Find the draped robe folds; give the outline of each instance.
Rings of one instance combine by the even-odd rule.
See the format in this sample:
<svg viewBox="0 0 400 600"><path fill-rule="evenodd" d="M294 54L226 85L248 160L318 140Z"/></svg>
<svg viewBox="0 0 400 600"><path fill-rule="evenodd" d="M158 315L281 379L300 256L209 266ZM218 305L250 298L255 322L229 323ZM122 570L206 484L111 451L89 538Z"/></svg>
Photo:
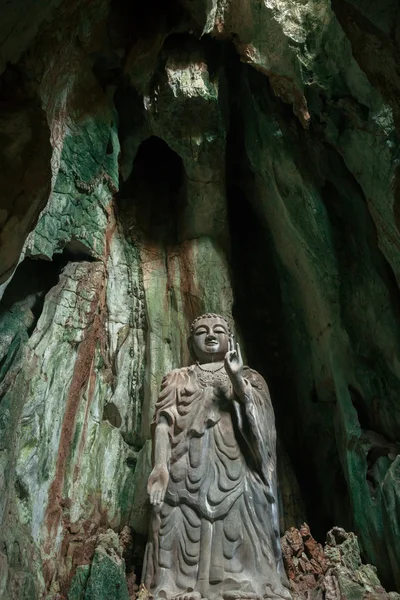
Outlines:
<svg viewBox="0 0 400 600"><path fill-rule="evenodd" d="M170 454L168 463L169 481L163 505L153 509L144 567L144 582L156 600L162 598L169 600L175 596L194 590L209 600L232 600L236 598L290 599L281 556L277 507L276 472L276 437L273 411L267 384L258 373L246 367L243 373L246 384L246 399L241 401L235 396L229 379L214 386L201 382L195 366L173 370L164 378L152 426L154 431L161 418L167 421L169 430Z"/></svg>

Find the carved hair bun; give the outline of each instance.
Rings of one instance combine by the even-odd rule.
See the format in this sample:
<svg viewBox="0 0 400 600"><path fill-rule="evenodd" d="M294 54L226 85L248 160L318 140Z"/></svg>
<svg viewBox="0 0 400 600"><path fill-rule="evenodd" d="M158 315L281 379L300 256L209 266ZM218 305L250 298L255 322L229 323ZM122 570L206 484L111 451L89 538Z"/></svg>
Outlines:
<svg viewBox="0 0 400 600"><path fill-rule="evenodd" d="M206 313L196 318L192 323L190 327L190 334L193 334L196 323L200 320L208 318L213 318L221 320L225 322L227 326L228 330L228 333L231 334L231 328L230 324L226 318L220 315L213 313Z"/></svg>

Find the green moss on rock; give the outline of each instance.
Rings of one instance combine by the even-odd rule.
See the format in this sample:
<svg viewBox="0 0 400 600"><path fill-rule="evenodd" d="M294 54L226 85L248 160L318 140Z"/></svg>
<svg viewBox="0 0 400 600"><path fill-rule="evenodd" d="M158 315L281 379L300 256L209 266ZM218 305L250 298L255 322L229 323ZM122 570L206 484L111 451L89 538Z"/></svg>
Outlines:
<svg viewBox="0 0 400 600"><path fill-rule="evenodd" d="M88 580L90 573L90 565L83 565L78 567L72 580L70 588L68 594L68 600L85 600L85 592Z"/></svg>
<svg viewBox="0 0 400 600"><path fill-rule="evenodd" d="M98 545L95 551L91 565L85 565L78 567L72 581L68 595L68 600L129 600L129 596L125 573L125 563L121 556L121 549L119 544L117 535L112 531L99 535Z"/></svg>

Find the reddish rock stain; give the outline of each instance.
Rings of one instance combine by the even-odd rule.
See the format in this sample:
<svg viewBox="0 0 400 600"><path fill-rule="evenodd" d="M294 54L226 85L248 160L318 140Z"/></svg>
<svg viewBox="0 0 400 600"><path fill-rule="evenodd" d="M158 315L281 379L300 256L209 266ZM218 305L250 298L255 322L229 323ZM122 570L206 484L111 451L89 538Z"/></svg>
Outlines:
<svg viewBox="0 0 400 600"><path fill-rule="evenodd" d="M179 254L181 285L181 290L185 314L189 324L198 316L203 312L204 308L200 291L197 285L196 274L196 264L193 250L195 241L190 240L181 244L181 250Z"/></svg>
<svg viewBox="0 0 400 600"><path fill-rule="evenodd" d="M83 389L87 383L91 372L95 350L98 339L99 318L97 313L98 303L98 294L96 294L90 305L90 314L89 318L92 322L86 329L85 336L79 347L67 399L58 452L55 475L49 490L45 522L48 533L48 538L44 548L47 554L50 550L53 536L61 519L62 514L61 499L66 465L75 429L75 420ZM99 292L104 284L101 279L96 285Z"/></svg>
<svg viewBox="0 0 400 600"><path fill-rule="evenodd" d="M93 371L93 363L97 346L104 353L106 343L105 334L106 300L106 267L101 275L96 268L92 268L86 281L78 282L77 293L82 287L88 288L92 285L96 289L87 318L87 325L83 339L79 347L67 399L60 439L55 475L49 490L47 508L44 522L47 530L47 538L44 544L44 551L50 555L55 534L63 516L63 503L62 493L65 475L65 471L75 430L76 418L83 390L88 388L84 422L79 444L77 463L74 468L73 481L75 482L79 474L79 464L86 442L89 412L95 389L96 375ZM115 220L110 210L109 225L106 232L106 238L103 262L105 267L109 255L111 239L116 227ZM53 577L56 567L52 559L45 561L43 570L45 581L48 587Z"/></svg>
<svg viewBox="0 0 400 600"><path fill-rule="evenodd" d="M67 595L71 584L72 579L76 571L77 567L90 564L97 546L99 534L107 532L109 521L107 511L98 508L99 499L92 496L88 498L93 509L91 517L76 523L71 523L67 514L63 517L64 535L60 552L60 558L63 562L67 557L71 565L68 573L59 580L60 589L61 593Z"/></svg>

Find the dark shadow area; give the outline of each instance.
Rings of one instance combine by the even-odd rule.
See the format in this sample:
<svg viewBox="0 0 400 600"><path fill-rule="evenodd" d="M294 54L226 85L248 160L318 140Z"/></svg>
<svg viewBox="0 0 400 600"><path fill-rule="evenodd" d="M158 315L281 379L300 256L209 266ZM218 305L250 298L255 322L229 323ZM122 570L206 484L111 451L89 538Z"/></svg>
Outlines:
<svg viewBox="0 0 400 600"><path fill-rule="evenodd" d="M129 0L112 0L111 4L109 21L110 25L111 35L118 36L118 44L121 48L121 43L125 45L134 44L151 38L161 31L167 31L175 29L178 25L184 23L187 18L186 12L182 6L180 0L149 0L145 2L132 2Z"/></svg>
<svg viewBox="0 0 400 600"><path fill-rule="evenodd" d="M17 268L11 281L7 287L0 302L0 336L7 334L7 342L2 344L0 351L0 403L4 397L13 378L13 372L16 373L20 367L24 347L35 328L42 312L46 295L50 289L58 283L60 271L67 262L66 254L57 257L57 261L35 260L26 257Z"/></svg>
<svg viewBox="0 0 400 600"><path fill-rule="evenodd" d="M37 95L37 91L22 68L9 64L0 77L0 187L2 191L0 201L0 283L7 281L17 265L20 254L27 235L34 227L41 211L46 204L50 194L51 172L51 157L50 132L46 114Z"/></svg>
<svg viewBox="0 0 400 600"><path fill-rule="evenodd" d="M147 537L137 533L136 531L132 530L132 544L128 546L127 550L125 551L124 556L126 566L127 580L129 589L129 582L132 582L134 585L139 586L141 582L145 550L147 541Z"/></svg>
<svg viewBox="0 0 400 600"><path fill-rule="evenodd" d="M335 525L349 526L345 514L339 519L339 505L344 504L344 512L349 511L347 488L342 472L335 441L333 419L334 405L323 404L311 388L309 399L300 399L296 385L297 358L294 361L289 325L284 311L281 288L282 275L270 231L258 203L255 181L245 150L244 127L247 118L246 109L240 100L241 77L246 77L247 66L240 65L237 57L231 55L227 76L230 91L230 124L227 140L227 184L228 212L232 246L231 259L233 288L235 300L233 310L236 324L242 336L249 364L263 375L269 383L276 419L277 435L287 452L301 491L301 499L304 503L306 513L298 517L306 520L316 538L323 542L327 531ZM317 404L315 411L320 413L321 432L308 428L301 401ZM313 448L314 443L319 444L325 430L329 430L324 443L323 457L330 456L329 478L322 483L319 455ZM271 100L260 98L260 108L277 112L284 119L294 118L287 113L292 109L279 102L270 91ZM263 76L251 73L253 79ZM263 78L263 88L268 84ZM278 107L271 107L272 102Z"/></svg>
<svg viewBox="0 0 400 600"><path fill-rule="evenodd" d="M103 412L103 418L102 416L103 421L108 421L113 427L120 428L122 424L122 419L119 411L116 405L112 402L108 402L105 406Z"/></svg>
<svg viewBox="0 0 400 600"><path fill-rule="evenodd" d="M119 158L120 176L120 189L131 175L137 147L137 138L141 139L141 133L145 127L146 119L146 113L143 102L143 98L135 88L127 81L122 81L115 92L114 98L114 102L118 115L118 132L121 150Z"/></svg>
<svg viewBox="0 0 400 600"><path fill-rule="evenodd" d="M116 87L137 86L142 91L146 84L146 79L151 73L151 69L162 41L170 32L181 31L191 29L189 13L182 5L181 0L153 0L143 3L126 0L111 0L108 8L107 23L107 31L104 37L102 45L95 48L91 55L93 73L103 90L110 86Z"/></svg>
<svg viewBox="0 0 400 600"><path fill-rule="evenodd" d="M32 333L41 314L43 307L45 295L53 286L57 284L59 276L59 267L57 263L48 261L25 258L18 267L13 277L4 294L0 304L0 318L7 310L14 310L18 307L24 311L31 311L33 316L31 323L28 329L28 333Z"/></svg>
<svg viewBox="0 0 400 600"><path fill-rule="evenodd" d="M52 262L57 266L59 272L65 267L68 262L96 262L98 259L93 256L89 248L79 240L72 236L71 240L65 245L61 253L53 254Z"/></svg>
<svg viewBox="0 0 400 600"><path fill-rule="evenodd" d="M371 425L368 413L368 409L367 404L365 400L358 390L353 387L354 386L349 385L348 388L352 403L357 413L359 423L362 429L371 429Z"/></svg>
<svg viewBox="0 0 400 600"><path fill-rule="evenodd" d="M244 117L239 94L231 93L230 98L230 125L227 137L226 171L227 185L228 214L231 239L231 270L234 295L233 317L244 344L248 363L266 378L271 391L277 423L278 432L282 432L294 418L288 409L289 399L292 395L290 380L286 375L290 367L290 359L288 355L288 342L285 337L279 276L275 263L274 250L270 234L261 214L257 214L255 207L256 200L255 179L248 162L245 150L244 135ZM240 90L241 85L240 80L242 69L235 51L227 48L227 77L229 90ZM280 436L285 443L284 436Z"/></svg>
<svg viewBox="0 0 400 600"><path fill-rule="evenodd" d="M321 194L331 224L332 236L341 284L340 289L341 313L352 346L356 368L356 376L359 382L359 391L350 385L349 391L362 429L372 430L395 442L400 436L398 421L388 416L396 414L400 389L398 380L386 363L381 349L387 342L385 331L389 323L395 324L400 315L400 297L399 290L393 270L381 251L375 224L371 216L362 190L346 167L342 159L330 148L327 152L329 162L330 172ZM383 330L372 333L372 318L378 322L383 319ZM399 340L399 332L393 327L392 338ZM360 294L360 290L366 290L370 294ZM387 307L382 314L382 302ZM368 320L364 317L369 312Z"/></svg>
<svg viewBox="0 0 400 600"><path fill-rule="evenodd" d="M152 45L157 46L157 38L166 35L170 31L178 29L189 20L179 0L150 0L144 3L127 0L111 0L107 22L107 37L103 46L92 55L93 61L93 73L104 90L109 85L117 84L125 80L124 69L126 61L130 64L135 62L135 56L151 51Z"/></svg>
<svg viewBox="0 0 400 600"><path fill-rule="evenodd" d="M27 311L32 313L32 318L28 319L29 325L27 329L30 336L33 331L40 316L43 308L45 297L49 290L58 283L60 273L69 262L79 262L84 261L93 262L95 259L89 255L85 246L78 241L73 240L67 244L62 253L55 254L52 261L27 257L18 266L11 281L7 287L0 302L0 319L7 311L19 309L22 314Z"/></svg>
<svg viewBox="0 0 400 600"><path fill-rule="evenodd" d="M369 211L366 199L360 186L346 166L342 157L332 149L326 151L329 173L321 194L332 228L335 251L338 257L343 282L348 282L365 278L365 268L363 263L360 264L360 254L365 255L385 285L389 296L390 307L395 317L400 317L400 293L393 270L380 249L376 226Z"/></svg>
<svg viewBox="0 0 400 600"><path fill-rule="evenodd" d="M137 153L131 174L126 183L122 183L117 200L118 211L130 238L137 237L140 241L164 245L175 244L179 242L179 235L180 223L185 204L186 176L181 158L162 140L153 135L142 143Z"/></svg>

